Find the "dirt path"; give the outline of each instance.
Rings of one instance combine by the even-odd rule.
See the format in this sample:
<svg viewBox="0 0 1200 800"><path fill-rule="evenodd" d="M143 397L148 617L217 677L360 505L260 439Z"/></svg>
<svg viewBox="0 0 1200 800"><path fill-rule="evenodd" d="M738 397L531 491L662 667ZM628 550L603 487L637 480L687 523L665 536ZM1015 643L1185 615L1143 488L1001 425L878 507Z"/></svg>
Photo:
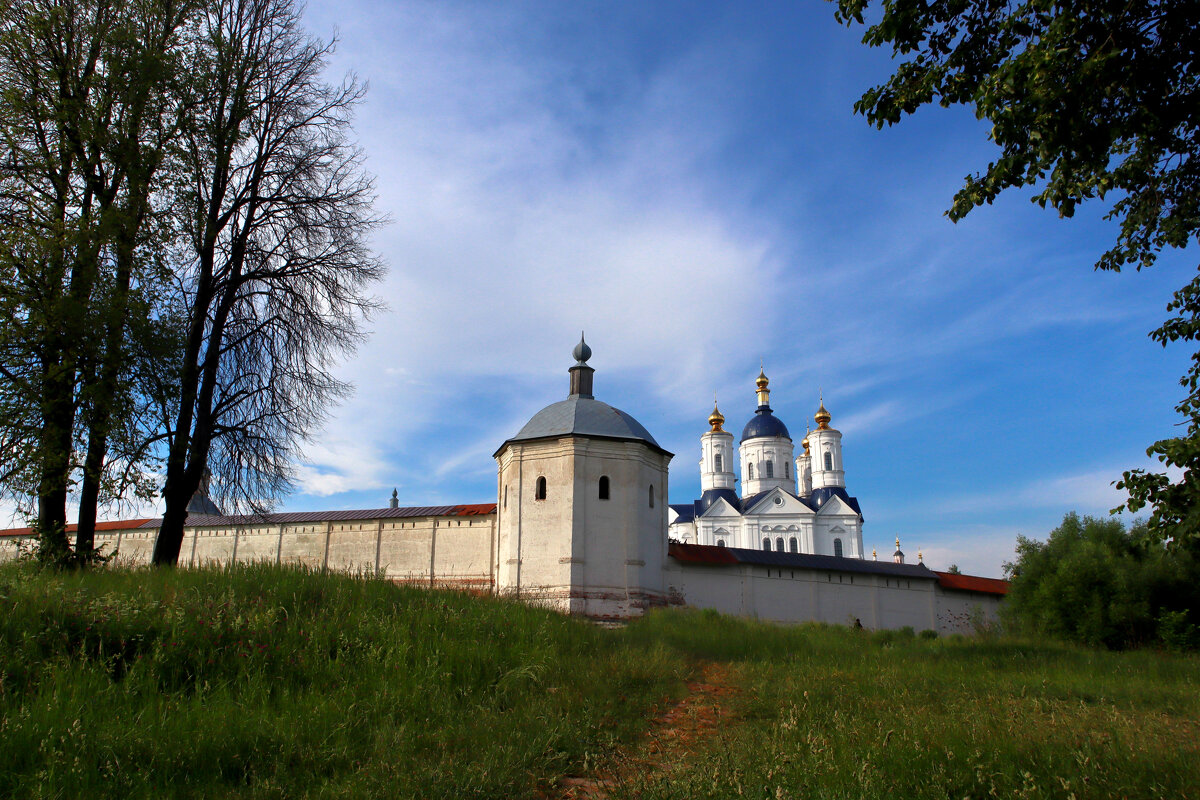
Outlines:
<svg viewBox="0 0 1200 800"><path fill-rule="evenodd" d="M730 666L717 662L704 662L698 679L688 682L685 696L655 718L643 742L631 750L618 753L593 775L567 778L544 796L548 799L571 800L606 800L623 786L628 786L634 777L667 771L680 762L696 743L716 734L719 726L729 713L729 701L738 691L732 680Z"/></svg>

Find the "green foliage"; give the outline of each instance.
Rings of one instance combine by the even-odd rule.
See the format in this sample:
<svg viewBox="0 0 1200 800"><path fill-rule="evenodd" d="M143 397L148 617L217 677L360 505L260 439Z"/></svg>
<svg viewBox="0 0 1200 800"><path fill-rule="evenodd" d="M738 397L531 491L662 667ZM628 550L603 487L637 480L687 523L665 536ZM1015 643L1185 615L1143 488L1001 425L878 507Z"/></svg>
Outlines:
<svg viewBox="0 0 1200 800"><path fill-rule="evenodd" d="M1166 0L1131 3L1120 0L1030 0L1013 4L976 0L889 0L862 39L868 46L890 46L902 63L886 84L867 90L855 108L877 126L894 123L928 103L973 105L978 118L992 122L991 138L1002 151L983 173L968 177L948 214L956 221L1010 187L1041 185L1034 201L1069 217L1082 201L1116 195L1109 216L1120 221L1120 238L1096 266L1108 269L1151 266L1162 247L1184 247L1200 233L1200 191L1196 184L1198 166L1191 156L1200 151L1200 121L1196 108L1197 65L1192 39L1200 23L1200 8L1194 3ZM838 0L838 19L862 23L871 0Z"/></svg>
<svg viewBox="0 0 1200 800"><path fill-rule="evenodd" d="M1113 199L1106 217L1119 223L1118 239L1095 263L1100 270L1151 266L1164 248L1183 248L1200 241L1200 67L1194 44L1200 25L1200 4L1183 0L1088 0L1001 2L990 0L886 0L862 39L870 47L890 46L900 65L886 83L868 90L854 107L877 127L894 124L929 103L973 106L977 117L991 122L990 136L1001 152L983 171L967 177L947 214L955 222L1010 188L1037 186L1033 201L1070 217L1082 201ZM1189 394L1176 410L1188 421L1185 435L1154 443L1146 452L1166 465L1183 471L1178 483L1167 474L1128 470L1117 486L1129 492L1128 510L1151 509L1146 535L1200 551L1200 395L1200 351L1181 382ZM1177 292L1167 312L1180 312L1151 334L1159 343L1200 341L1200 277ZM863 24L872 0L837 0L839 21Z"/></svg>
<svg viewBox="0 0 1200 800"><path fill-rule="evenodd" d="M1130 497L1125 506L1133 513L1148 507L1147 531L1156 538L1200 556L1200 350L1192 353L1190 370L1179 381L1188 394L1175 410L1188 422L1184 436L1157 441L1147 450L1147 454L1165 465L1182 471L1182 478L1175 483L1165 474L1136 470L1126 471L1116 487L1127 491ZM1172 341L1200 342L1200 276L1176 293L1167 311L1179 313L1150 335L1165 347Z"/></svg>
<svg viewBox="0 0 1200 800"><path fill-rule="evenodd" d="M1030 633L1045 634L1072 641L1118 649L1156 642L1177 648L1185 643L1195 610L1200 608L1200 568L1190 553L1147 542L1136 527L1128 531L1119 520L1082 517L1070 512L1044 543L1018 536L1016 561L1005 566L1011 574L1011 585L1003 609L1009 621Z"/></svg>

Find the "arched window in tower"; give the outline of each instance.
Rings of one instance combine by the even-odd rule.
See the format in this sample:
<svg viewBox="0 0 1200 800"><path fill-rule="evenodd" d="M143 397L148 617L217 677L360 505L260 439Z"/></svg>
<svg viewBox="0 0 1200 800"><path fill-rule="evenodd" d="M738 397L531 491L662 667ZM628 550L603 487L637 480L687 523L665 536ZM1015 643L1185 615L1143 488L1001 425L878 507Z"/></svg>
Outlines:
<svg viewBox="0 0 1200 800"><path fill-rule="evenodd" d="M726 544L724 539L718 539L717 542L717 546L720 547L726 547Z"/></svg>
<svg viewBox="0 0 1200 800"><path fill-rule="evenodd" d="M782 537L777 537L775 541L775 547L776 551L780 552L784 552L784 541Z"/></svg>
<svg viewBox="0 0 1200 800"><path fill-rule="evenodd" d="M547 496L547 484L545 476L538 476L535 486L535 500L544 500Z"/></svg>
<svg viewBox="0 0 1200 800"><path fill-rule="evenodd" d="M790 537L789 544L789 552L794 553L798 553L798 541L796 537Z"/></svg>
<svg viewBox="0 0 1200 800"><path fill-rule="evenodd" d="M832 454L828 450L824 454L824 462L825 470L829 471L833 470Z"/></svg>
<svg viewBox="0 0 1200 800"><path fill-rule="evenodd" d="M767 460L764 465L764 477L769 479L774 477L773 472L773 460Z"/></svg>
<svg viewBox="0 0 1200 800"><path fill-rule="evenodd" d="M649 499L649 507L653 508L655 504L654 491L654 485L650 484L648 493Z"/></svg>
<svg viewBox="0 0 1200 800"><path fill-rule="evenodd" d="M770 538L764 537L762 540L762 549L765 551L771 551L771 545Z"/></svg>
<svg viewBox="0 0 1200 800"><path fill-rule="evenodd" d="M747 480L754 480L754 466L752 461L747 464Z"/></svg>
<svg viewBox="0 0 1200 800"><path fill-rule="evenodd" d="M833 543L834 545L834 555L838 557L843 557L843 549L842 540L839 538L835 538Z"/></svg>
<svg viewBox="0 0 1200 800"><path fill-rule="evenodd" d="M790 479L790 466L789 462L785 461L784 464L784 475L785 479Z"/></svg>
<svg viewBox="0 0 1200 800"><path fill-rule="evenodd" d="M714 457L714 462L715 472L722 472L722 453L716 453Z"/></svg>
<svg viewBox="0 0 1200 800"><path fill-rule="evenodd" d="M602 476L599 478L598 491L598 498L601 500L610 500L610 482L608 476Z"/></svg>

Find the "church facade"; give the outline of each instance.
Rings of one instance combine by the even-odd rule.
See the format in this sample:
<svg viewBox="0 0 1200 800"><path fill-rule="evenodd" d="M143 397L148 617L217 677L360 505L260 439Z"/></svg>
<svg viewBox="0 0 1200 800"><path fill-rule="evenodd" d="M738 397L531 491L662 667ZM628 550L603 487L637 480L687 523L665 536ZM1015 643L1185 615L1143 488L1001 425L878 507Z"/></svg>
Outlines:
<svg viewBox="0 0 1200 800"><path fill-rule="evenodd" d="M770 409L768 380L761 370L756 385L758 404L739 441L740 480L734 474L733 439L716 407L701 438L702 497L669 507L668 467L673 458L635 418L594 397L590 347L582 339L573 351L568 398L547 405L495 451L498 495L494 504L399 508L394 495L389 508L226 517L210 504L198 503L188 518L180 563L185 566L262 561L373 575L395 581L501 595L598 620L626 620L661 606L689 606L784 623L809 621L962 633L994 617L1008 584L998 580L937 572L905 561L899 547L888 561L864 558L860 504L846 489L840 437L822 403L797 457L787 428ZM129 564L148 563L160 520L127 520L99 525L95 542ZM0 560L14 556L33 538L28 528L0 532Z"/></svg>

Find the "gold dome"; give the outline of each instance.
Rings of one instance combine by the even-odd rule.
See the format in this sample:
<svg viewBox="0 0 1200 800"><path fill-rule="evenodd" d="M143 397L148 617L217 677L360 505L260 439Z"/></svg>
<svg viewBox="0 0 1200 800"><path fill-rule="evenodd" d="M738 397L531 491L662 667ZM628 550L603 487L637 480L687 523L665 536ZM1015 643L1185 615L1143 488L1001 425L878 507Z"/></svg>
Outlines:
<svg viewBox="0 0 1200 800"><path fill-rule="evenodd" d="M809 455L810 445L808 436L811 431L806 428L806 433L805 437L802 441L805 456Z"/></svg>
<svg viewBox="0 0 1200 800"><path fill-rule="evenodd" d="M760 372L755 381L758 405L761 407L769 406L769 397L770 391L768 387L769 381L764 372L760 363Z"/></svg>
<svg viewBox="0 0 1200 800"><path fill-rule="evenodd" d="M825 408L823 404L823 398L822 396L819 408L814 416L814 420L818 423L818 430L829 430L829 423L831 420L831 415Z"/></svg>
<svg viewBox="0 0 1200 800"><path fill-rule="evenodd" d="M719 432L723 431L722 426L726 418L720 413L715 400L712 414L709 416L708 421L713 432Z"/></svg>

